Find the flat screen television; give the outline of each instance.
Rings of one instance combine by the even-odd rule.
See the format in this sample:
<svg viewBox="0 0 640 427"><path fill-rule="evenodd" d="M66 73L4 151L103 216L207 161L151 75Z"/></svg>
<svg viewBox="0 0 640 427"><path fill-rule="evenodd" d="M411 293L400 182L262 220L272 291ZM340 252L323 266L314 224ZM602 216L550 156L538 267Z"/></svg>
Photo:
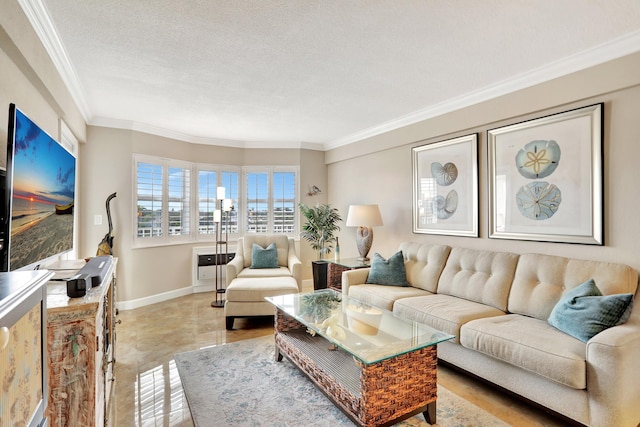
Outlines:
<svg viewBox="0 0 640 427"><path fill-rule="evenodd" d="M6 214L5 229L5 250L2 267L4 271L22 270L39 268L41 264L56 256L72 250L74 241L74 222L76 157L31 120L12 103L9 109L5 203Z"/></svg>

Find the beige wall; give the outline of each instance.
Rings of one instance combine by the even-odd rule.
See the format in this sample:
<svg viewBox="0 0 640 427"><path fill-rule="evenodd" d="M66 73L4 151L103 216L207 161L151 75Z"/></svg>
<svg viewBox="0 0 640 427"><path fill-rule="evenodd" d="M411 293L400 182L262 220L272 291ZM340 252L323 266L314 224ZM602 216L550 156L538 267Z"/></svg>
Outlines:
<svg viewBox="0 0 640 427"><path fill-rule="evenodd" d="M114 252L119 259L118 271L119 275L118 301L134 306L190 292L192 283L192 247L211 246L211 242L200 242L152 248L133 248L134 222L133 214L135 210L133 190L134 175L133 154L138 153L194 162L243 166L248 165L301 165L300 181L302 202L306 200L307 183L323 184L326 180L324 153L311 150L285 149L246 149L193 144L134 131L88 126L88 143L83 145L80 153L86 168L81 169L81 180L83 184L83 202L80 208L81 225L80 256L94 256L97 246L108 230L106 219L105 199L114 191L118 195L110 203L114 228ZM104 215L103 225L94 225L94 215ZM310 269L305 269L306 277L310 277ZM303 244L301 250L306 250Z"/></svg>
<svg viewBox="0 0 640 427"><path fill-rule="evenodd" d="M56 71L54 65L17 2L9 0L1 0L0 6L0 167L6 168L6 147L9 104L13 103L55 139L60 139L61 129L61 121L64 121L79 141L86 140L86 127L83 117ZM75 257L73 250L62 258ZM76 195L76 202L81 203L80 190ZM78 168L82 168L82 161L78 159Z"/></svg>
<svg viewBox="0 0 640 427"><path fill-rule="evenodd" d="M86 124L81 113L63 82L48 54L42 45L17 1L11 0L0 0L0 77L0 124L8 123L8 104L13 102L34 121L54 137L59 137L59 119L64 121L79 141L85 141ZM1 125L0 130L0 139L6 142L6 125ZM0 150L3 167L6 162L4 150Z"/></svg>
<svg viewBox="0 0 640 427"><path fill-rule="evenodd" d="M349 204L364 203L379 203L385 226L376 228L372 252L378 251L384 256L392 255L402 241L432 242L494 251L533 252L625 263L640 270L640 221L637 214L640 207L640 169L638 162L640 155L640 53L467 108L427 120L351 145L327 152L329 196L328 201L346 215ZM605 110L604 133L604 188L605 246L597 246L488 239L487 130L502 126L603 101ZM479 133L479 238L473 238L416 234L412 234L412 188L411 147L439 141L475 132ZM356 256L354 228L346 228L340 233L342 256Z"/></svg>

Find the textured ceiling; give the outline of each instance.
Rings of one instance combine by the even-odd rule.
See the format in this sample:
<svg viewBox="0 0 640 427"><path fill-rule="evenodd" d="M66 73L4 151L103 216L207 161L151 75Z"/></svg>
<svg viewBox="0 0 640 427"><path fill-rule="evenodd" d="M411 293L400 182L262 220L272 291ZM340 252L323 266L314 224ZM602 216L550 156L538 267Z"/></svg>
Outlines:
<svg viewBox="0 0 640 427"><path fill-rule="evenodd" d="M53 23L49 36L62 59L58 65L89 123L179 136L191 141L220 143L219 139L268 146L311 146L327 149L486 98L630 53L640 50L640 2L636 0L414 0L349 0L253 0L146 1L118 0L20 0L40 10L40 19L49 17Z"/></svg>

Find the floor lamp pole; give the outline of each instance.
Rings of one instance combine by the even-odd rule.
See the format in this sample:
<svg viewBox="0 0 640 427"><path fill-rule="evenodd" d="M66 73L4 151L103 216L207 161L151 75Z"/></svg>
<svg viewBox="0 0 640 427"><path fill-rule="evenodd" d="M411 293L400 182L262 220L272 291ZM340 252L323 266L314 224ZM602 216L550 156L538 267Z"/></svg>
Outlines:
<svg viewBox="0 0 640 427"><path fill-rule="evenodd" d="M226 222L223 207L223 199L220 199L220 219L216 226L215 263L216 272L215 277L215 285L216 299L211 304L211 306L220 308L224 306L225 301L223 296L226 291L222 285L223 275L223 268L226 268L226 265L228 253L227 241L228 237L228 230L225 230L225 241L222 240L223 236L222 228L223 224L226 228ZM224 264L222 261L223 255L225 259ZM215 215L214 216L214 222L215 220Z"/></svg>

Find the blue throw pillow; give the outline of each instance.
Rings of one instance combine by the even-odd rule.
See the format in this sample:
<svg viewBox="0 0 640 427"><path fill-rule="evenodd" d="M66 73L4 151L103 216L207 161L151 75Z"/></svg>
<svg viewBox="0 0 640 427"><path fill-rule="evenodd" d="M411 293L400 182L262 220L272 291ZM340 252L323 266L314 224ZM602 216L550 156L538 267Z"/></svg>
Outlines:
<svg viewBox="0 0 640 427"><path fill-rule="evenodd" d="M569 291L561 298L553 309L548 320L549 324L562 331L582 341L586 342L601 331L628 321L633 301L633 294L622 294L602 295L592 278L586 282Z"/></svg>
<svg viewBox="0 0 640 427"><path fill-rule="evenodd" d="M403 255L400 250L386 261L380 254L375 253L371 264L371 268L366 281L367 284L374 284L396 286L411 286L407 281Z"/></svg>
<svg viewBox="0 0 640 427"><path fill-rule="evenodd" d="M276 248L275 242L269 245L266 249L262 247L255 243L252 244L252 263L250 268L254 269L271 268L278 268L277 248Z"/></svg>

